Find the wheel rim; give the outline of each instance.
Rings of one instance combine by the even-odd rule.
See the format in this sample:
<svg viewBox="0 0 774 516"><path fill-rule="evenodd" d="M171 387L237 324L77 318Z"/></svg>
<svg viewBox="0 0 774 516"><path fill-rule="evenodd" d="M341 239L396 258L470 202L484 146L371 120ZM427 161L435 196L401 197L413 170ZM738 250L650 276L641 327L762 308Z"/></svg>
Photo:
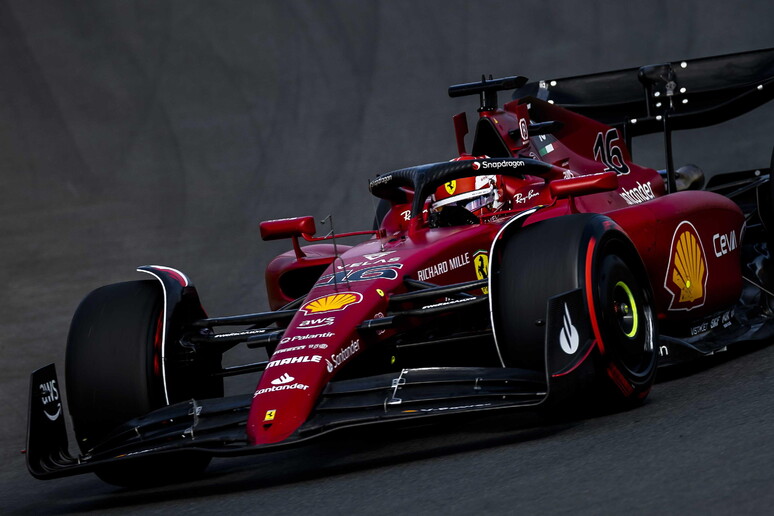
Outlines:
<svg viewBox="0 0 774 516"><path fill-rule="evenodd" d="M621 330L622 334L627 338L619 339L619 357L623 366L633 374L638 376L647 371L650 367L651 357L653 353L653 341L652 318L649 310L643 303L638 306L635 304L636 310L632 319L636 319L638 323L634 324L630 335ZM640 318L645 320L640 324Z"/></svg>
<svg viewBox="0 0 774 516"><path fill-rule="evenodd" d="M606 322L603 337L606 345L617 359L618 365L627 371L632 378L647 377L652 370L654 358L654 348L653 341L655 333L652 311L647 301L647 295L621 259L613 255L603 260L602 284L600 285L601 305Z"/></svg>
<svg viewBox="0 0 774 516"><path fill-rule="evenodd" d="M624 334L627 338L634 338L637 334L639 323L638 307L631 290L626 283L622 281L618 281L615 285L613 296L613 310L616 315L619 326Z"/></svg>

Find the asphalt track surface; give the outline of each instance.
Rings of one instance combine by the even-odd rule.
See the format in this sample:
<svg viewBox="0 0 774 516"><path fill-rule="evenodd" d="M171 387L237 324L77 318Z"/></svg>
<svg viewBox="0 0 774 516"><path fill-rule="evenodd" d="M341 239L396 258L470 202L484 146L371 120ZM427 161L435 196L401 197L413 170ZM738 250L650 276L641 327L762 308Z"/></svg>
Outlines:
<svg viewBox="0 0 774 516"><path fill-rule="evenodd" d="M2 277L0 351L0 514L260 512L270 514L514 513L531 514L770 514L774 501L774 414L774 348L758 348L661 379L645 406L633 411L554 423L510 415L456 420L435 426L350 433L296 450L235 460L216 460L204 478L192 483L134 491L111 487L91 475L41 482L27 475L23 455L29 372L52 361L63 369L65 339L70 317L84 294L102 284L139 278L134 267L150 263L175 266L193 278L210 315L224 315L265 309L262 267L286 244L260 242L257 221L295 215L334 216L337 231L368 228L376 203L367 195L366 178L395 168L454 157L451 114L475 110L476 99L448 99L447 85L475 80L481 73L551 78L774 46L770 5L694 1L649 3L641 8L622 2L315 2L117 2L109 1L41 2L0 0L0 212ZM696 162L710 174L730 169L767 166L773 142L774 114L770 106L730 123L724 136L714 130L676 137L676 163ZM664 166L652 140L634 150L636 160L657 168ZM230 390L251 389L256 378L230 383Z"/></svg>

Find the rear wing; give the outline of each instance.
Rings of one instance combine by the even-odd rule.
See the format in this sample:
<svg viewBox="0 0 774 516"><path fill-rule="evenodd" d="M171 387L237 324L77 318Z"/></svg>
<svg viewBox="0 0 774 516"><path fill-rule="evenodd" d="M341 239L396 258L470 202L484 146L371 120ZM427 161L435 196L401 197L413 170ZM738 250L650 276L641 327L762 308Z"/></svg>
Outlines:
<svg viewBox="0 0 774 516"><path fill-rule="evenodd" d="M619 129L629 149L633 137L659 132L664 132L667 186L668 193L676 191L676 177L672 154L671 131L709 126L721 123L751 111L774 98L774 48L759 50L641 67L559 79L543 80L526 84L514 92L513 98L536 97Z"/></svg>
<svg viewBox="0 0 774 516"><path fill-rule="evenodd" d="M721 123L751 111L774 98L774 48L759 50L599 73L531 82L514 91L513 99L531 96L548 101L580 114L620 129L628 140L632 137L664 131L663 115L668 112L670 130L699 128Z"/></svg>

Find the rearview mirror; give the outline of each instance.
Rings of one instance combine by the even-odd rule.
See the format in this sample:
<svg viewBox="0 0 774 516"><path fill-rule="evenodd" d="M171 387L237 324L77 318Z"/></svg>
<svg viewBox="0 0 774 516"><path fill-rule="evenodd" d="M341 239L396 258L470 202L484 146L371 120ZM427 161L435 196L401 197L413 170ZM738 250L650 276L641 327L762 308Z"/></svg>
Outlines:
<svg viewBox="0 0 774 516"><path fill-rule="evenodd" d="M307 216L303 217L298 217L281 219L266 221L260 223L260 230L261 238L266 241L287 238L291 238L303 235L311 236L315 234L316 230L315 222L313 216Z"/></svg>
<svg viewBox="0 0 774 516"><path fill-rule="evenodd" d="M550 192L556 198L566 198L572 196L579 196L614 190L618 188L618 177L614 171L605 172L552 181L549 185Z"/></svg>

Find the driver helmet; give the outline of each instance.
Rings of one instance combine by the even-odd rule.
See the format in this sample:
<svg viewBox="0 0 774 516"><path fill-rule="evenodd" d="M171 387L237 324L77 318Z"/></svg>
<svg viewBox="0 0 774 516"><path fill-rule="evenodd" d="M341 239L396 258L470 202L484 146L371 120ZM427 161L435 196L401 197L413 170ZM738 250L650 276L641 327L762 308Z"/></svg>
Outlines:
<svg viewBox="0 0 774 516"><path fill-rule="evenodd" d="M481 175L483 176L468 177L450 181L438 187L434 195L431 210L440 211L447 206L458 206L466 209L479 217L487 215L501 208L503 204L502 199L499 176L493 175Z"/></svg>

